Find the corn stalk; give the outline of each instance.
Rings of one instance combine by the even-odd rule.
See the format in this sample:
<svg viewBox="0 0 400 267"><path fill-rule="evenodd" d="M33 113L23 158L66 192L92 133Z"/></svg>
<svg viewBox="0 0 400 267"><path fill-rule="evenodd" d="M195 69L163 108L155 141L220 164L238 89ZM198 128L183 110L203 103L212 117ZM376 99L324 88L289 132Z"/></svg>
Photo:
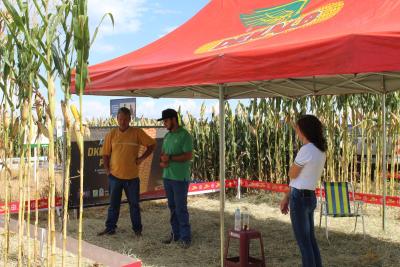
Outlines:
<svg viewBox="0 0 400 267"><path fill-rule="evenodd" d="M13 120L13 114L14 108L12 98L14 87L13 69L15 65L14 57L15 53L12 35L8 34L6 28L8 28L11 23L11 19L7 11L1 11L0 15L0 58L3 60L0 60L0 70L2 74L0 77L0 87L3 95L1 104L2 114L2 132L1 136L4 141L3 146L2 177L4 181L5 196L4 198L5 210L3 244L3 258L4 266L8 266L8 259L10 248L10 233L9 229L10 217L10 212L9 208L11 185L10 181L11 171L8 165L8 158L12 155L13 141L10 137L11 132L10 127Z"/></svg>
<svg viewBox="0 0 400 267"><path fill-rule="evenodd" d="M84 133L82 121L82 99L88 76L88 62L90 43L90 38L88 21L87 10L87 1L85 0L80 1L74 0L72 21L74 32L74 46L76 54L75 90L79 96L79 111L80 109L78 124L79 122L79 131L75 128L75 132L77 135L77 141L80 152L80 201L79 216L78 239L78 266L81 266L82 248L82 235L83 213L83 184L84 162L84 145L82 133Z"/></svg>

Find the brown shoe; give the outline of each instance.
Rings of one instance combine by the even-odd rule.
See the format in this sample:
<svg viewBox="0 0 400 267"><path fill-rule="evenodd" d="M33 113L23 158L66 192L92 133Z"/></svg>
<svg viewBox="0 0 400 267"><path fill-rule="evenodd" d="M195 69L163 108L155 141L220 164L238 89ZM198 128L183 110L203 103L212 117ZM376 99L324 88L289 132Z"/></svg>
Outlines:
<svg viewBox="0 0 400 267"><path fill-rule="evenodd" d="M97 234L98 236L109 235L114 235L116 233L115 229L106 229L108 228L105 229Z"/></svg>
<svg viewBox="0 0 400 267"><path fill-rule="evenodd" d="M134 231L135 236L138 237L142 237L142 231Z"/></svg>
<svg viewBox="0 0 400 267"><path fill-rule="evenodd" d="M169 237L163 240L162 241L163 244L171 244L173 242L178 241L174 239L174 235L171 233Z"/></svg>
<svg viewBox="0 0 400 267"><path fill-rule="evenodd" d="M181 240L178 242L178 246L182 248L183 249L188 249L190 247L191 243L190 241L185 241Z"/></svg>

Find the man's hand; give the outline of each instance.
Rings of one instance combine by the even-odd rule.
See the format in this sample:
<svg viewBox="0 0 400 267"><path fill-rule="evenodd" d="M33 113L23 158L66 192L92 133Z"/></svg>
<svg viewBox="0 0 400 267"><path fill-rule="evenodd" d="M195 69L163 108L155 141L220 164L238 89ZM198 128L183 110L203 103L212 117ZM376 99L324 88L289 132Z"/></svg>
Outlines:
<svg viewBox="0 0 400 267"><path fill-rule="evenodd" d="M138 157L136 160L136 165L140 166L139 165L144 161L144 158L142 157Z"/></svg>
<svg viewBox="0 0 400 267"><path fill-rule="evenodd" d="M107 174L108 177L111 173L110 172L110 156L108 155L103 155L103 161L105 173Z"/></svg>
<svg viewBox="0 0 400 267"><path fill-rule="evenodd" d="M167 168L168 167L168 163L166 162L160 162L160 167L163 168Z"/></svg>
<svg viewBox="0 0 400 267"><path fill-rule="evenodd" d="M169 159L169 155L162 153L161 156L161 162L167 163L168 165Z"/></svg>
<svg viewBox="0 0 400 267"><path fill-rule="evenodd" d="M289 210L289 199L287 195L285 195L281 201L280 204L280 209L283 215L284 214L288 214Z"/></svg>

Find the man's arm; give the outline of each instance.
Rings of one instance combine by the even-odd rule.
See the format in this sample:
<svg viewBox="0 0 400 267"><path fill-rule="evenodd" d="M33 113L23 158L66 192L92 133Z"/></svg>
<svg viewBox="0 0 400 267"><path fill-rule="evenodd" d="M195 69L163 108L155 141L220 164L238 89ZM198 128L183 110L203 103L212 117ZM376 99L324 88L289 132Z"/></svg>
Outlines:
<svg viewBox="0 0 400 267"><path fill-rule="evenodd" d="M136 161L137 165L140 165L146 158L150 156L153 152L156 146L155 144L147 146L146 147L146 151L139 157L138 157Z"/></svg>
<svg viewBox="0 0 400 267"><path fill-rule="evenodd" d="M170 161L183 162L192 160L192 152L187 152L183 153L179 155L173 155L169 156L169 159Z"/></svg>
<svg viewBox="0 0 400 267"><path fill-rule="evenodd" d="M169 155L162 153L161 156L161 161L165 163L167 163L171 161L180 162L190 161L192 158L192 152L190 151L191 152L187 152L177 155Z"/></svg>
<svg viewBox="0 0 400 267"><path fill-rule="evenodd" d="M107 175L110 175L110 156L108 155L103 155L103 162L105 171Z"/></svg>
<svg viewBox="0 0 400 267"><path fill-rule="evenodd" d="M112 131L110 131L105 137L102 149L102 155L104 167L106 174L109 176L111 172L110 171L110 161L112 149L111 141Z"/></svg>

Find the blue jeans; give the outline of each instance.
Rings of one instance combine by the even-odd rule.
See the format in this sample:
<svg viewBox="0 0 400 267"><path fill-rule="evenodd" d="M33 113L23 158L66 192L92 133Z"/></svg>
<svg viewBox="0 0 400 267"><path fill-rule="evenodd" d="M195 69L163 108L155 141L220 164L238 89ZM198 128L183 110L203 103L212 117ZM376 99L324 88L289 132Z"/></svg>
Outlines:
<svg viewBox="0 0 400 267"><path fill-rule="evenodd" d="M141 232L142 230L141 218L139 202L140 198L140 182L139 178L136 178L127 180L118 178L110 174L109 177L110 206L109 205L107 219L105 225L107 229L116 229L120 211L120 207L122 194L123 189L128 200L130 211L130 217L132 225L132 229L136 232Z"/></svg>
<svg viewBox="0 0 400 267"><path fill-rule="evenodd" d="M164 178L164 187L168 201L168 205L171 214L170 221L175 241L180 240L187 242L191 242L191 229L189 221L189 215L187 205L187 201L189 182L187 181L178 181Z"/></svg>
<svg viewBox="0 0 400 267"><path fill-rule="evenodd" d="M317 200L314 192L310 195L304 194L301 191L294 188L291 188L290 201L289 203L290 207L290 216L294 233L302 256L302 267L320 267L322 266L320 253L315 236L314 227L314 211L316 207Z"/></svg>

